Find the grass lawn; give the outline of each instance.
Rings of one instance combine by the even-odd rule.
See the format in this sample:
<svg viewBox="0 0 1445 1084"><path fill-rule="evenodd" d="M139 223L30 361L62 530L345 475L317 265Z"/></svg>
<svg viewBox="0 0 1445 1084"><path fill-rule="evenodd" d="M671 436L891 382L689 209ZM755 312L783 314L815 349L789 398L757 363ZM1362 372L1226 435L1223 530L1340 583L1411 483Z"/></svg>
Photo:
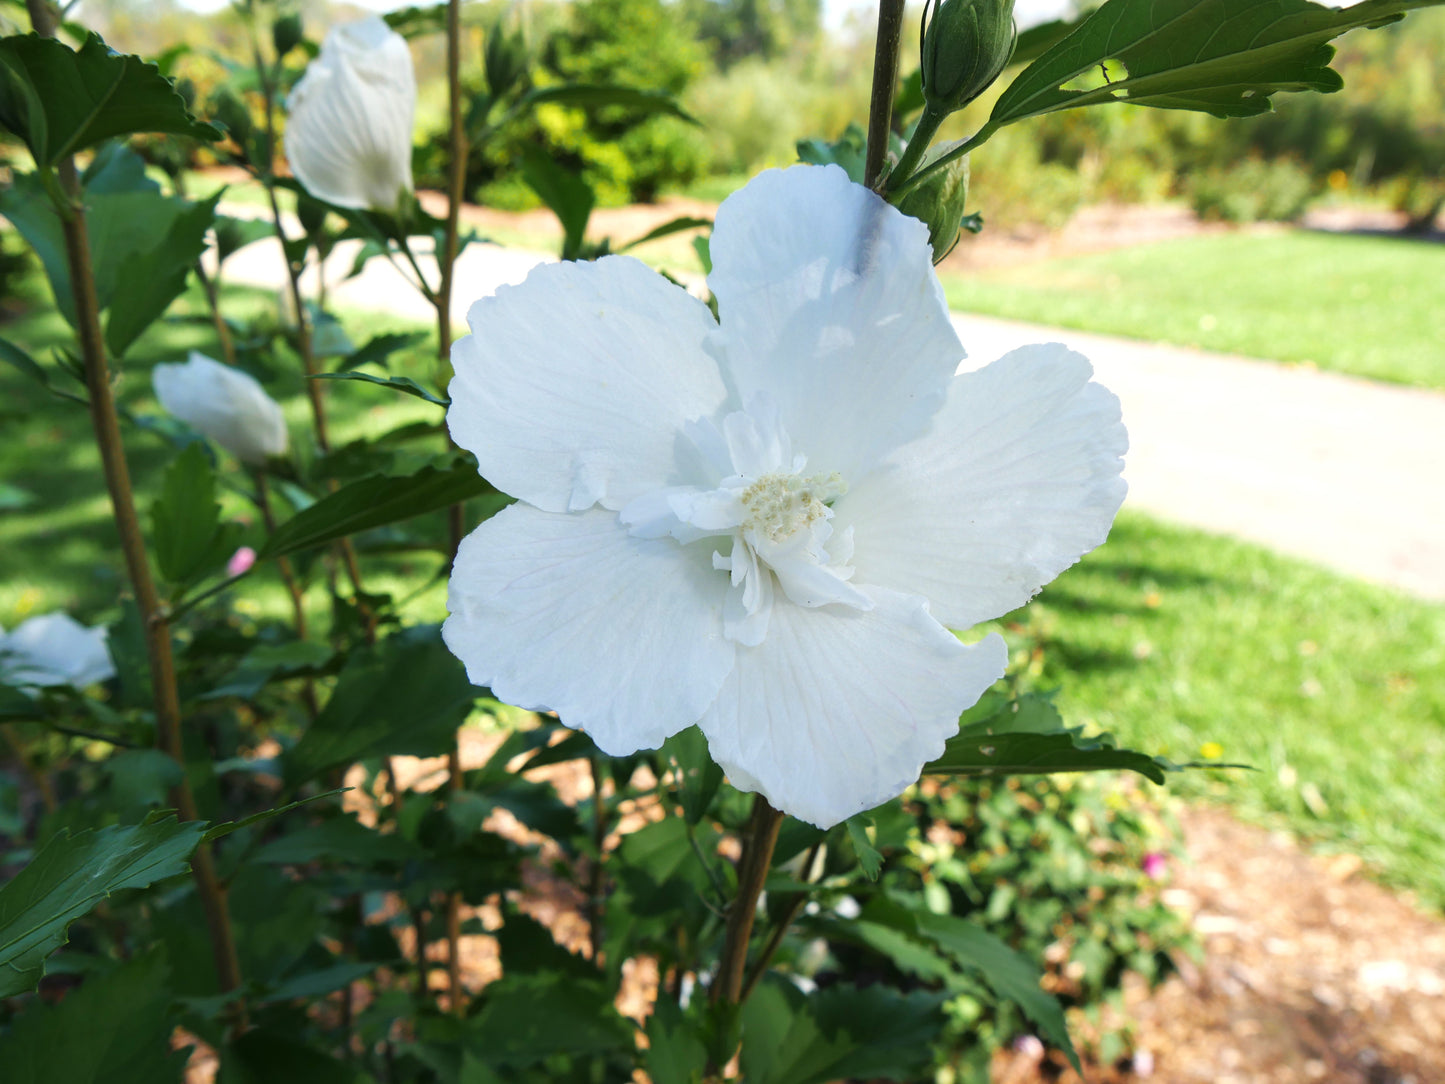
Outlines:
<svg viewBox="0 0 1445 1084"><path fill-rule="evenodd" d="M1445 605L1423 602L1242 543L1128 513L1120 517L1109 541L1000 625L1013 650L1013 664L1035 688L1061 687L1059 704L1067 720L1112 731L1124 745L1184 761L1215 758L1252 765L1257 771L1186 772L1170 777L1176 793L1222 800L1248 819L1287 825L1330 848L1358 853L1390 884L1414 889L1431 908L1445 908L1445 835L1440 828L1439 796L1445 792Z"/></svg>
<svg viewBox="0 0 1445 1084"><path fill-rule="evenodd" d="M1290 362L1308 362L1323 368L1420 387L1445 388L1445 335L1441 334L1440 283L1445 280L1445 245L1401 238L1284 231L1277 233L1211 235L965 274L949 272L942 276L950 306L964 311Z"/></svg>
<svg viewBox="0 0 1445 1084"><path fill-rule="evenodd" d="M1256 766L1258 772L1186 773L1172 778L1175 792L1224 801L1250 818L1283 823L1328 845L1361 853L1391 884L1414 889L1428 905L1445 908L1445 838L1439 830L1438 799L1445 782L1445 606L1419 602L1251 546L1125 514L1109 543L1048 587L1034 604L999 623L1014 650L1013 668L1034 688L1060 687L1065 718L1111 730L1127 745L1186 761L1216 754ZM47 395L7 366L0 366L0 478L35 495L30 506L0 513L0 623L9 628L27 615L63 608L88 623L113 618L123 585L120 557L84 409ZM139 415L155 414L148 369L155 361L180 359L189 347L215 351L212 333L192 294L174 311L184 319L153 327L118 374L121 402ZM371 385L342 383L327 386L337 443L390 429L408 420L440 420L437 407ZM429 583L406 609L410 620L436 620L444 611L436 554L385 555L362 553L367 588L405 595ZM170 451L157 435L127 426L126 437L144 519ZM58 318L41 314L0 326L0 333L43 358L64 333ZM271 569L247 579L239 611L287 617L287 600ZM267 385L283 400L295 438L309 430L300 377L281 374ZM227 515L255 518L241 491L247 479L223 458ZM344 319L355 342L381 330L406 330L399 321L369 315ZM275 304L268 293L235 291L231 312L240 317ZM427 381L431 363L425 350L393 366L394 373ZM323 628L326 593L317 587L308 598Z"/></svg>

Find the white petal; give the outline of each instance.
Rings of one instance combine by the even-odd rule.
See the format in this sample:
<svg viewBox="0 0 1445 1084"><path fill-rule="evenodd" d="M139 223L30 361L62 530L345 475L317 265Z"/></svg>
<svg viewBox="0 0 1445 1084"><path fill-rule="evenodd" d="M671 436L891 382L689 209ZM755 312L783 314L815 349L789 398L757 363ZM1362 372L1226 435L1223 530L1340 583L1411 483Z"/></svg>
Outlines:
<svg viewBox="0 0 1445 1084"><path fill-rule="evenodd" d="M963 354L932 267L927 228L849 179L839 167L797 166L762 173L719 207L711 250L713 269L708 281L718 300L723 360L741 403L762 391L775 399L794 450L807 456L809 471L839 471L848 482L892 449L918 435L942 402L944 391Z"/></svg>
<svg viewBox="0 0 1445 1084"><path fill-rule="evenodd" d="M1021 607L1045 584L1105 539L1127 488L1120 475L1127 439L1116 397L1091 380L1089 361L1055 343L1020 348L978 371L956 377L945 406L926 435L896 452L884 467L858 482L834 507L836 526L854 526L854 581L926 596L942 624L961 629Z"/></svg>
<svg viewBox="0 0 1445 1084"><path fill-rule="evenodd" d="M756 647L738 649L736 666L700 723L713 756L739 788L761 791L777 809L824 828L895 797L918 778L923 764L941 754L946 739L958 731L958 717L1005 671L1006 649L998 635L967 647L930 617L926 601L889 591L869 590L875 606L866 612L844 607L805 608L778 601L773 607L766 639Z"/></svg>
<svg viewBox="0 0 1445 1084"><path fill-rule="evenodd" d="M289 442L283 410L250 374L192 351L185 364L161 363L152 370L152 384L161 407L246 463L261 463L270 457L285 454Z"/></svg>
<svg viewBox="0 0 1445 1084"><path fill-rule="evenodd" d="M290 94L285 139L287 157L295 176L312 195L339 206L394 211L401 193L412 189L411 158L417 83L407 42L375 15L359 22L335 27L326 35L320 54Z"/></svg>
<svg viewBox="0 0 1445 1084"><path fill-rule="evenodd" d="M560 263L536 267L521 285L504 288L472 305L468 318L472 334L454 345L448 424L455 443L476 454L482 475L499 488L549 512L586 508L598 501L612 510L663 486L698 483L702 477L684 476L680 464L697 454L681 431L686 422L715 413L726 394L715 362L702 349L703 340L716 326L707 307L633 258L610 257L591 263Z"/></svg>
<svg viewBox="0 0 1445 1084"><path fill-rule="evenodd" d="M80 688L114 677L115 672L107 644L107 630L103 627L87 628L66 614L57 612L27 619L8 634L0 634L0 680L15 686L37 686L70 685Z"/></svg>
<svg viewBox="0 0 1445 1084"><path fill-rule="evenodd" d="M472 682L490 686L499 699L535 710L555 710L565 724L587 731L604 751L617 756L660 745L668 736L698 721L732 666L735 648L723 636L721 612L729 577L712 569L710 545L684 547L669 539L654 540L632 537L614 514L600 509L576 514L552 514L519 503L490 518L462 542L451 577L444 640L465 664Z"/></svg>

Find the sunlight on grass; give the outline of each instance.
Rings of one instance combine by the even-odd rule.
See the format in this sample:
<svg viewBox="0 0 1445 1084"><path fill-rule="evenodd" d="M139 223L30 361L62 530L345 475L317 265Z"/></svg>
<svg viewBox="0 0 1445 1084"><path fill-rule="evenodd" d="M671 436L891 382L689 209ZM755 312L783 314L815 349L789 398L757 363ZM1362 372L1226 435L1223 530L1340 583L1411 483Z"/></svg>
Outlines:
<svg viewBox="0 0 1445 1084"><path fill-rule="evenodd" d="M941 276L950 305L959 310L1275 360L1312 363L1322 368L1421 387L1445 388L1445 341L1440 334L1440 282L1445 279L1445 245L1409 239L1291 231L1278 233L1205 236L970 273L947 272Z"/></svg>

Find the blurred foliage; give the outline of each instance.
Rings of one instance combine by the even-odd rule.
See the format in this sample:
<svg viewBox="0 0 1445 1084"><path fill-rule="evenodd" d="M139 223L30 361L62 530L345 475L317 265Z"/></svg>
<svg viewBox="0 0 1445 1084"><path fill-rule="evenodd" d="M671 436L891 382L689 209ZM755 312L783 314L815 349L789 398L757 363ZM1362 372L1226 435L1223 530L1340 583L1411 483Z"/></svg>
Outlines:
<svg viewBox="0 0 1445 1084"><path fill-rule="evenodd" d="M1303 214L1314 192L1310 174L1292 158L1266 159L1252 156L1227 169L1216 167L1188 175L1184 183L1184 191L1194 211L1201 219L1245 223L1265 221L1293 222Z"/></svg>

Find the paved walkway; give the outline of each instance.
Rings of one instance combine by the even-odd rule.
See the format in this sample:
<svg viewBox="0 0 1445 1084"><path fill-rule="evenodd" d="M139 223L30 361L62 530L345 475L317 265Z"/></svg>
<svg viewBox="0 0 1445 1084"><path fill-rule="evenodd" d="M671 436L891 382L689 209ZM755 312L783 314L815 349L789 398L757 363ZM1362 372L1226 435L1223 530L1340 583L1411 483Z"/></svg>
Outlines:
<svg viewBox="0 0 1445 1084"><path fill-rule="evenodd" d="M1174 521L1237 536L1427 598L1445 600L1445 396L1308 370L1180 348L959 314L954 318L972 366L984 364L1019 344L1059 340L1090 357L1100 380L1120 396L1131 441L1125 474L1131 486L1127 504ZM388 311L426 322L433 318L429 305L382 260L373 259L360 276L333 286L331 296L337 306ZM540 256L474 243L459 262L454 320L461 327L469 303L504 284L520 282ZM284 273L277 245L259 242L235 255L227 265L227 281L277 287ZM339 280L349 270L355 253L342 245L329 266L329 281Z"/></svg>

